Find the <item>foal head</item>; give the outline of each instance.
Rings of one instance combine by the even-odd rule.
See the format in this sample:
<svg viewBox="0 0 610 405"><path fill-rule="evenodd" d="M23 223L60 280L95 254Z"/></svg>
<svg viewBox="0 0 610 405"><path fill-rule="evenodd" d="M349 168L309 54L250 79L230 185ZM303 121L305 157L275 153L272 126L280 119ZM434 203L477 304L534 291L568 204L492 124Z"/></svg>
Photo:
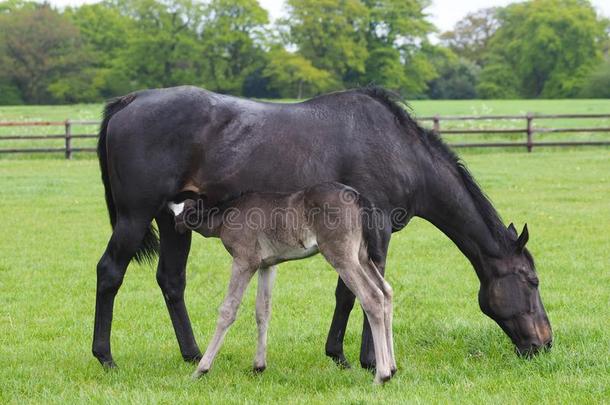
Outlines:
<svg viewBox="0 0 610 405"><path fill-rule="evenodd" d="M541 350L550 348L552 343L552 334L551 327L539 294L538 288L539 282L532 257L525 247L529 237L526 225L519 237L512 223L508 228L511 239L511 245L507 253L501 258L492 259L487 263L491 268L487 270L488 277L482 281L479 293L479 303L482 311L498 323L514 344L519 355L529 356L535 354Z"/></svg>

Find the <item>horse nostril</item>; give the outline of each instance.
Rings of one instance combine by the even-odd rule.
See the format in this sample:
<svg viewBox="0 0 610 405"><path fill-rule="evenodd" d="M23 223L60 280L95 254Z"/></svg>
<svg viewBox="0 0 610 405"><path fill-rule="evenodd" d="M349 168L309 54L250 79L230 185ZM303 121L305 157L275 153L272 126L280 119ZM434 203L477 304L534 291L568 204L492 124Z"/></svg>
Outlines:
<svg viewBox="0 0 610 405"><path fill-rule="evenodd" d="M550 349L552 345L552 341L549 341L543 344L533 343L526 346L521 347L517 346L515 348L516 353L521 357L529 359L539 353Z"/></svg>
<svg viewBox="0 0 610 405"><path fill-rule="evenodd" d="M515 349L517 355L523 358L530 358L534 355L536 351L535 346L521 347L516 346Z"/></svg>

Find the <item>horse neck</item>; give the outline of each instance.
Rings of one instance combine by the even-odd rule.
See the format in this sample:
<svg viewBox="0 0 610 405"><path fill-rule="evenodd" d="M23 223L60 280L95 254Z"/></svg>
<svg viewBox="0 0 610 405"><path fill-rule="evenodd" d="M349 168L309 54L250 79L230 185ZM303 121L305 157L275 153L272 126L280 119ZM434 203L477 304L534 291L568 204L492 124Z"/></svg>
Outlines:
<svg viewBox="0 0 610 405"><path fill-rule="evenodd" d="M435 174L426 179L425 192L421 193L422 198L418 202L418 210L417 215L429 221L450 238L459 249L471 262L480 280L488 279L486 262L491 258L498 258L502 253L502 247L498 237L506 230L499 220L490 227L490 221L486 221L483 213L465 184L459 173L446 166L427 172Z"/></svg>

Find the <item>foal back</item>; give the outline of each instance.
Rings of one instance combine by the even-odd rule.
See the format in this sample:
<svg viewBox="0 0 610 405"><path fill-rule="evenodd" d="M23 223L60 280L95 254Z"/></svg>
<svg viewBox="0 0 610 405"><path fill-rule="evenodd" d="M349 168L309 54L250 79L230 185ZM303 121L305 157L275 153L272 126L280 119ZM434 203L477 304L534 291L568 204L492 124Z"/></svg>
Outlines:
<svg viewBox="0 0 610 405"><path fill-rule="evenodd" d="M298 260L321 252L327 260L336 263L352 260L368 261L366 236L371 232L367 227L371 226L369 219L372 215L370 205L354 188L335 182L316 185L294 193L249 193L239 197L216 212L215 216L223 216L222 220L209 220L194 230L206 236L218 236L233 257L251 262L259 267L267 267L291 260ZM211 223L220 223L218 229L210 230L206 226Z"/></svg>

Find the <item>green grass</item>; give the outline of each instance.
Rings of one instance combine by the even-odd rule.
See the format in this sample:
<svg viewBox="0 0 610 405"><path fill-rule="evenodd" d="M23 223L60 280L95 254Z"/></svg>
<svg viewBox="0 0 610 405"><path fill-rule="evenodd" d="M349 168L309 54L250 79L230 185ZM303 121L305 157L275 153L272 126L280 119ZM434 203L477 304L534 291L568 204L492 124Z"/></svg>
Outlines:
<svg viewBox="0 0 610 405"><path fill-rule="evenodd" d="M395 292L395 341L399 371L395 378L383 387L372 386L372 375L360 369L339 370L324 355L324 344L333 309L336 275L320 257L281 265L276 285L270 329L268 370L257 376L249 372L255 349L254 282L210 374L195 382L189 378L195 366L183 363L152 268L132 265L117 298L112 343L118 370L105 373L90 353L95 290L95 266L110 233L96 161L88 159L69 162L58 159L0 160L0 403L73 403L87 401L110 403L222 403L226 402L339 403L399 402L422 403L608 403L610 399L610 274L607 267L610 262L610 159L607 148L519 153L489 152L482 155L464 151L463 156L506 220L530 226L530 248L536 258L542 296L555 332L554 350L528 361L515 356L509 340L495 324L479 312L476 297L479 284L469 264L449 240L429 224L417 219L393 238L386 272ZM204 349L214 329L217 309L228 282L230 258L217 240L195 238L188 269L187 303L200 346ZM357 364L362 317L361 311L354 310L346 335L346 355Z"/></svg>
<svg viewBox="0 0 610 405"><path fill-rule="evenodd" d="M610 114L610 99L600 100L436 100L432 101L418 100L411 103L413 115L421 117L437 115L443 116L456 115L523 115L528 112L542 114ZM68 106L0 106L0 121L33 121L37 120L62 121L67 119L78 120L98 120L102 109L102 104L79 104ZM489 129L526 128L525 120L513 120L493 121L446 121L441 123L442 129L482 128ZM574 127L610 127L610 118L608 119L568 119L534 120L535 127L559 128ZM467 135L446 135L448 142L517 141L524 142L525 134L488 134L482 135L471 134ZM610 133L569 133L567 134L535 134L535 141L595 140L610 140ZM0 135L63 134L63 127L0 127ZM64 147L64 140L55 140L33 141L25 140L0 142L0 148L41 147ZM92 139L77 139L73 141L73 147L92 147L96 141ZM75 126L73 130L75 134L81 133L95 133L98 129L94 126ZM424 126L431 126L432 122L424 122ZM0 159L6 159L8 155L0 155ZM14 158L13 154L8 158Z"/></svg>

